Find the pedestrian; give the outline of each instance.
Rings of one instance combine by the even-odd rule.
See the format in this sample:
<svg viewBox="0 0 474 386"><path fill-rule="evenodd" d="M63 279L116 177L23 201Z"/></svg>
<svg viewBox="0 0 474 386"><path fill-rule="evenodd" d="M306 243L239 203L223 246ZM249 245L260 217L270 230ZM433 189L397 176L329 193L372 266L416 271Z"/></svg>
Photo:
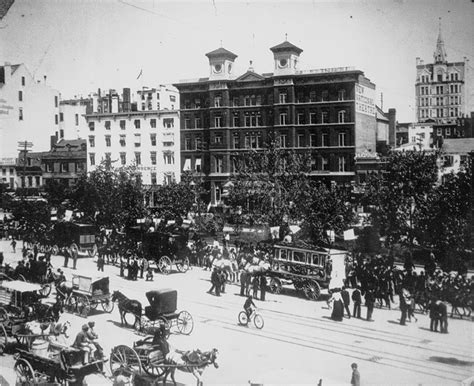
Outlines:
<svg viewBox="0 0 474 386"><path fill-rule="evenodd" d="M259 280L257 275L254 275L252 282L252 285L253 295L252 295L254 299L258 299L258 292L259 284Z"/></svg>
<svg viewBox="0 0 474 386"><path fill-rule="evenodd" d="M437 309L437 314L440 324L440 332L443 333L448 333L448 320L447 307L446 303L440 300L439 299L436 303Z"/></svg>
<svg viewBox="0 0 474 386"><path fill-rule="evenodd" d="M406 325L406 321L408 309L408 302L409 294L407 290L403 288L402 288L399 294L399 302L401 314L400 321L400 325Z"/></svg>
<svg viewBox="0 0 474 386"><path fill-rule="evenodd" d="M104 258L102 254L100 254L98 255L97 264L97 270L100 271L104 272L104 267L105 263Z"/></svg>
<svg viewBox="0 0 474 386"><path fill-rule="evenodd" d="M0 267L3 266L4 258L4 253L2 252L0 252Z"/></svg>
<svg viewBox="0 0 474 386"><path fill-rule="evenodd" d="M76 268L78 256L78 249L76 245L74 248L71 248L71 252L73 261L73 268L71 269L75 270L78 268Z"/></svg>
<svg viewBox="0 0 474 386"><path fill-rule="evenodd" d="M64 259L64 263L63 267L68 268L68 264L70 256L70 252L68 247L64 247L63 250Z"/></svg>
<svg viewBox="0 0 474 386"><path fill-rule="evenodd" d="M140 278L143 279L144 271L146 271L145 263L147 266L148 264L146 263L148 263L146 259L142 256L141 256L138 263L139 264L140 274Z"/></svg>
<svg viewBox="0 0 474 386"><path fill-rule="evenodd" d="M266 278L263 274L261 275L260 276L260 299L261 301L265 301L265 296L266 292L267 282Z"/></svg>
<svg viewBox="0 0 474 386"><path fill-rule="evenodd" d="M409 300L408 309L408 319L411 323L411 318L413 317L416 323L418 321L414 313L416 305L415 301L414 296L410 296Z"/></svg>
<svg viewBox="0 0 474 386"><path fill-rule="evenodd" d="M219 277L220 291L221 293L225 293L225 286L227 278L226 273L223 269L219 269Z"/></svg>
<svg viewBox="0 0 474 386"><path fill-rule="evenodd" d="M11 244L13 251L13 253L16 253L16 247L17 243L15 239L16 238L13 238L10 244Z"/></svg>
<svg viewBox="0 0 474 386"><path fill-rule="evenodd" d="M372 316L374 308L375 297L372 288L368 288L365 294L365 300L367 308L367 321L373 321Z"/></svg>
<svg viewBox="0 0 474 386"><path fill-rule="evenodd" d="M146 277L146 281L153 281L153 271L151 267L149 265L148 267Z"/></svg>
<svg viewBox="0 0 474 386"><path fill-rule="evenodd" d="M341 296L344 304L344 308L347 313L349 319L350 317L351 319L350 308L349 310L350 300L350 296L345 286L342 287Z"/></svg>
<svg viewBox="0 0 474 386"><path fill-rule="evenodd" d="M208 293L213 294L213 290L217 291L216 292L216 296L220 296L220 290L219 273L217 267L214 267L213 271L211 275L211 281L212 285L208 292Z"/></svg>
<svg viewBox="0 0 474 386"><path fill-rule="evenodd" d="M332 294L330 300L329 298L328 304L329 306L332 302L332 308L331 319L335 320L336 321L342 321L343 319L344 310L344 306L340 290L336 289Z"/></svg>
<svg viewBox="0 0 474 386"><path fill-rule="evenodd" d="M240 296L245 296L246 294L246 288L247 272L244 270L241 271L240 280Z"/></svg>
<svg viewBox="0 0 474 386"><path fill-rule="evenodd" d="M360 386L360 374L358 370L358 366L356 363L352 363L351 366L352 370L351 385L356 386Z"/></svg>

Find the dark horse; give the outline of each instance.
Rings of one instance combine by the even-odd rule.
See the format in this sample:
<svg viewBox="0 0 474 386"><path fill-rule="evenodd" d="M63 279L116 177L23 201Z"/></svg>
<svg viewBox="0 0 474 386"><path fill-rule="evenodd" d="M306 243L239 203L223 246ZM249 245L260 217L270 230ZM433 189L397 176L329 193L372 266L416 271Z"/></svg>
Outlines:
<svg viewBox="0 0 474 386"><path fill-rule="evenodd" d="M139 301L132 299L127 298L126 296L119 291L114 291L111 298L112 302L118 302L118 306L121 319L121 324L128 324L125 318L125 314L129 313L134 314L135 318L134 326L139 330L141 329L141 325L142 305Z"/></svg>
<svg viewBox="0 0 474 386"><path fill-rule="evenodd" d="M163 385L166 385L168 375L170 375L174 385L177 386L174 376L176 369L184 372L191 373L194 375L197 381L197 386L202 386L203 384L201 376L205 368L211 364L213 364L215 368L218 368L217 358L218 350L214 348L212 350L205 352L198 350L191 352L187 352L183 355L178 351L171 352L166 356L165 363L169 365L165 370L163 381Z"/></svg>

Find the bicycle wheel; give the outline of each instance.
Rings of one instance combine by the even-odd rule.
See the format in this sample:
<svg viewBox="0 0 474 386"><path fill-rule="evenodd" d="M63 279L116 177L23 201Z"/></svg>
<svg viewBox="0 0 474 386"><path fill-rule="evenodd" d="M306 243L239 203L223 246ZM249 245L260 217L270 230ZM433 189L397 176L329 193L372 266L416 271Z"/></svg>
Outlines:
<svg viewBox="0 0 474 386"><path fill-rule="evenodd" d="M262 316L259 314L255 314L254 319L254 324L256 328L261 329L262 329L264 325L264 321Z"/></svg>
<svg viewBox="0 0 474 386"><path fill-rule="evenodd" d="M249 321L247 315L245 311L241 311L238 316L238 320L240 325L242 325L247 326Z"/></svg>

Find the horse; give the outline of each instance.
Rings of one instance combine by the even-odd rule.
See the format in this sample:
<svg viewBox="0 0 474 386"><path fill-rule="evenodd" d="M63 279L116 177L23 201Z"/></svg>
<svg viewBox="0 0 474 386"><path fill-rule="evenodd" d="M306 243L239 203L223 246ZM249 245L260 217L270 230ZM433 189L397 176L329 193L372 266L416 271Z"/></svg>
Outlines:
<svg viewBox="0 0 474 386"><path fill-rule="evenodd" d="M125 316L128 312L135 316L135 321L134 325L138 323L141 330L141 321L142 309L143 311L142 305L138 300L130 299L123 294L119 291L114 291L112 295L111 302L118 302L118 306L121 319L121 324L129 325L126 321Z"/></svg>
<svg viewBox="0 0 474 386"><path fill-rule="evenodd" d="M217 267L223 270L224 271L231 282L235 282L237 276L236 273L238 269L237 265L235 261L228 259L222 258L220 259L215 259L213 265L213 267Z"/></svg>
<svg viewBox="0 0 474 386"><path fill-rule="evenodd" d="M182 353L178 351L173 351L168 354L165 359L165 364L171 365L165 368L163 383L164 386L166 385L168 375L170 375L174 385L177 386L174 376L176 369L177 369L183 372L192 373L197 381L197 386L202 386L203 382L201 377L203 372L208 365L213 364L215 368L218 368L217 357L218 351L216 348L206 352L202 352L199 350Z"/></svg>

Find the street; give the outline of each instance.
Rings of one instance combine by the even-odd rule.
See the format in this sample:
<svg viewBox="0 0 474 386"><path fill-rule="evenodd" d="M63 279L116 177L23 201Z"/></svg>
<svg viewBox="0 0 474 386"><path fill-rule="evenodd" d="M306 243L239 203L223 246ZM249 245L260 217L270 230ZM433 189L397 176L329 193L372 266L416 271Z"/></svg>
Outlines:
<svg viewBox="0 0 474 386"><path fill-rule="evenodd" d="M145 293L151 289L168 288L178 289L178 311L185 310L192 314L195 325L191 336L171 334L170 344L175 348L209 350L215 347L219 350L218 369L211 366L204 371L203 378L205 384L316 384L321 378L324 384L351 384L351 363L357 362L363 385L401 384L406 385L450 385L458 384L473 374L473 330L471 320L449 319L449 335L429 332L429 319L427 315L415 314L419 321L403 326L398 324L400 312L394 304L395 310L375 309L372 322L350 318L337 323L329 318L331 313L325 301L314 302L292 296L267 294L266 302L255 301L265 322L263 330L257 330L255 326L243 327L236 322L244 301L236 285L228 285L225 293L218 297L205 293L210 287L210 272L194 267L186 273L173 273L167 276L156 274L153 282L138 281L131 282L119 276L119 268L106 265L104 274L110 276L110 291L119 290L131 298L142 302L144 308L147 304ZM103 312L100 307L88 317L96 322L96 329L106 353L110 353L111 347L121 344L132 346L134 341L142 338L132 330L121 327L117 306L110 315ZM63 269L69 279L73 272L99 277L93 258L81 258L78 262L78 270ZM0 372L10 384L16 383L13 369L14 359L5 355L0 362ZM65 312L60 319L72 322L71 344L85 319ZM0 246L5 255L5 261L10 263L20 258L21 241L14 256L8 241L2 240ZM195 384L193 375L177 371L176 378L180 384ZM62 266L63 258L55 255L52 260L56 268ZM365 317L366 310L364 306L361 315ZM101 378L100 384L106 383L105 378Z"/></svg>

